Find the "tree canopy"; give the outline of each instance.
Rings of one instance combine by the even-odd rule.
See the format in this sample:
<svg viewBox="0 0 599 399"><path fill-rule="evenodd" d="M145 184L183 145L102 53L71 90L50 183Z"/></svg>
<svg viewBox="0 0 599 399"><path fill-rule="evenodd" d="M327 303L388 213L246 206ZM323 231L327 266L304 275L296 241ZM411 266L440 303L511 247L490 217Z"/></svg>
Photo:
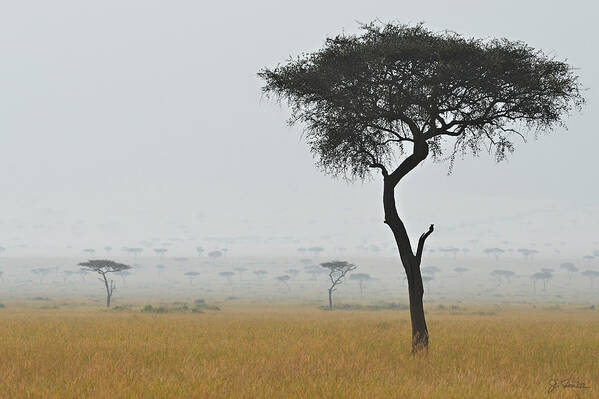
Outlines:
<svg viewBox="0 0 599 399"><path fill-rule="evenodd" d="M351 35L343 34L327 39L322 49L290 59L286 64L260 70L259 75L264 81L263 92L287 101L292 111L289 123L304 123L306 138L320 168L331 175L363 179L375 166L386 176L393 173L400 179L404 173L392 164L404 154L404 143L426 142L427 148L418 161L428 157L429 150L435 160L449 159L452 166L456 154L472 153L476 155L485 148L500 162L513 150L513 138L517 136L524 138L527 131L544 131L562 123L564 116L584 103L578 77L571 66L521 42L504 39L485 40L465 37L453 32L433 32L421 25L411 25L371 23L361 26L361 34Z"/></svg>
<svg viewBox="0 0 599 399"><path fill-rule="evenodd" d="M126 270L131 269L131 266L125 264L121 264L110 260L90 260L87 262L79 263L79 266L83 269L87 271L98 272L96 273L104 274L114 272L120 272Z"/></svg>

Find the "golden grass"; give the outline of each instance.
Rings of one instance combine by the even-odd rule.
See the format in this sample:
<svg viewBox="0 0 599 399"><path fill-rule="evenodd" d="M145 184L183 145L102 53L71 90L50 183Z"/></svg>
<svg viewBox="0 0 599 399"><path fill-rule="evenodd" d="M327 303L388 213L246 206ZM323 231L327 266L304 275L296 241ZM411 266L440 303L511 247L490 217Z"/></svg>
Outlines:
<svg viewBox="0 0 599 399"><path fill-rule="evenodd" d="M45 310L9 307L0 310L0 396L4 398L359 398L599 398L599 312L578 310L568 311L520 310L502 311L492 316L458 315L437 311L428 314L432 348L427 355L414 358L410 354L408 313L404 311L342 311L328 312L297 306L272 308L225 308L221 311L198 314L148 314L136 312L110 312L97 309L71 310ZM567 378L586 383L588 389L562 388L548 394L550 380Z"/></svg>

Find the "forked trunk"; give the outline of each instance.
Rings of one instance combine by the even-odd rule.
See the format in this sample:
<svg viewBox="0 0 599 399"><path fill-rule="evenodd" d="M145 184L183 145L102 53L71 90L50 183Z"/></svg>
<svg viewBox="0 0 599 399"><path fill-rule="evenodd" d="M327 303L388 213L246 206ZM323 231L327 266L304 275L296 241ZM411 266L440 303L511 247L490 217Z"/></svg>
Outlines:
<svg viewBox="0 0 599 399"><path fill-rule="evenodd" d="M428 145L424 142L419 142L414 144L414 153L404 160L400 166L391 174L387 174L385 169L383 169L384 182L383 201L385 217L385 223L389 226L393 233L408 282L412 331L412 354L428 348L428 333L423 306L423 297L424 291L420 267L425 241L434 229L434 225L430 226L428 231L421 235L418 244L416 253L414 253L404 224L398 214L395 199L395 188L403 177L428 156Z"/></svg>

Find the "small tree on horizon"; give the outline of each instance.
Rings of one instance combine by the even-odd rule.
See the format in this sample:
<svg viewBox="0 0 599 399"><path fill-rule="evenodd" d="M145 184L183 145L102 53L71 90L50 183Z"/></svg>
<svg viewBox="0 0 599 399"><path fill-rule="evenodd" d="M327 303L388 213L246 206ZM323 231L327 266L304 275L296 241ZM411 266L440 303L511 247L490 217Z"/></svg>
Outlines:
<svg viewBox="0 0 599 399"><path fill-rule="evenodd" d="M589 278L590 282L591 289L593 289L594 285L594 279L598 277L599 277L599 272L597 271L591 270L587 270L581 273L581 274L586 277Z"/></svg>
<svg viewBox="0 0 599 399"><path fill-rule="evenodd" d="M464 267L457 267L453 269L455 270L454 271L459 274L458 275L461 279L463 276L463 274L469 271L469 269Z"/></svg>
<svg viewBox="0 0 599 399"><path fill-rule="evenodd" d="M258 271L254 271L254 273L257 277L258 279L263 280L268 273L267 271L263 270L256 270Z"/></svg>
<svg viewBox="0 0 599 399"><path fill-rule="evenodd" d="M337 290L336 286L342 284L344 279L346 275L358 267L345 261L333 261L329 262L320 263L322 267L328 270L329 279L331 280L331 285L328 289L329 310L333 309L332 293Z"/></svg>
<svg viewBox="0 0 599 399"><path fill-rule="evenodd" d="M290 59L286 64L260 70L258 76L265 81L263 92L287 101L291 111L290 123L302 123L305 137L319 167L326 173L351 180L364 180L376 169L384 181L382 197L385 224L391 229L408 279L413 353L428 347L428 334L423 305L424 291L420 267L426 239L434 232L433 224L421 235L414 252L407 230L396 207L395 190L404 177L427 159L450 161L450 172L457 156L469 153L476 155L487 149L500 162L514 150L513 138L523 138L526 131L547 131L564 124L563 119L572 109L580 109L584 102L578 77L570 65L518 41L466 38L454 32L433 32L420 24L412 26L393 23L371 23L361 26L361 34L341 34L327 40L320 50Z"/></svg>
<svg viewBox="0 0 599 399"><path fill-rule="evenodd" d="M364 283L370 280L371 278L369 274L365 273L354 273L356 274L351 274L349 278L352 280L357 281L359 286L361 296L363 296L363 287Z"/></svg>
<svg viewBox="0 0 599 399"><path fill-rule="evenodd" d="M119 263L109 260L90 260L87 262L77 264L82 268L82 271L89 272L94 272L99 274L103 277L98 279L104 282L107 295L106 307L110 307L111 299L116 286L112 279L107 278L107 274L120 272L131 269L131 266Z"/></svg>
<svg viewBox="0 0 599 399"><path fill-rule="evenodd" d="M574 264L570 262L565 262L567 263L562 263L560 266L560 268L566 270L568 273L568 280L570 283L573 273L574 273L578 271L578 269Z"/></svg>
<svg viewBox="0 0 599 399"><path fill-rule="evenodd" d="M191 272L187 272L183 274L188 277L190 281L190 285L193 285L193 279L194 279L200 275L200 273L199 272L189 271Z"/></svg>
<svg viewBox="0 0 599 399"><path fill-rule="evenodd" d="M290 285L289 287L288 281L290 280L290 276L288 275L282 275L277 277L276 278L276 279L284 284L287 288L289 293L291 292Z"/></svg>

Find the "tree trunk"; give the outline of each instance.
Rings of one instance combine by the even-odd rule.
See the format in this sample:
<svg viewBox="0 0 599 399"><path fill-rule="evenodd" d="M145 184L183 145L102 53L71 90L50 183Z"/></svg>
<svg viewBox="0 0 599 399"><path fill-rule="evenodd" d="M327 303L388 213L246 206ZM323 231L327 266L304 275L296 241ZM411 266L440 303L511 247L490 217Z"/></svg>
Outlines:
<svg viewBox="0 0 599 399"><path fill-rule="evenodd" d="M332 290L330 289L328 290L329 306L329 310L332 310L333 307L332 302Z"/></svg>
<svg viewBox="0 0 599 399"><path fill-rule="evenodd" d="M428 348L428 333L423 306L423 297L424 291L420 267L425 240L433 231L433 225L431 225L428 232L421 235L418 244L416 254L414 254L405 226L398 214L395 199L395 188L403 177L428 156L428 145L424 143L415 143L414 153L404 160L400 166L391 174L383 173L384 181L383 201L385 217L385 222L392 230L399 252L400 258L407 276L408 284L412 330L412 354Z"/></svg>
<svg viewBox="0 0 599 399"><path fill-rule="evenodd" d="M423 306L423 293L422 282L419 267L417 271L418 275L414 280L419 281L415 283L416 287L412 286L409 287L410 311L412 330L412 353L418 352L424 349L428 349L428 333Z"/></svg>
<svg viewBox="0 0 599 399"><path fill-rule="evenodd" d="M109 308L110 306L111 297L112 291L111 287L109 287L109 284L105 274L102 274L104 281L107 293L107 298L106 307Z"/></svg>

